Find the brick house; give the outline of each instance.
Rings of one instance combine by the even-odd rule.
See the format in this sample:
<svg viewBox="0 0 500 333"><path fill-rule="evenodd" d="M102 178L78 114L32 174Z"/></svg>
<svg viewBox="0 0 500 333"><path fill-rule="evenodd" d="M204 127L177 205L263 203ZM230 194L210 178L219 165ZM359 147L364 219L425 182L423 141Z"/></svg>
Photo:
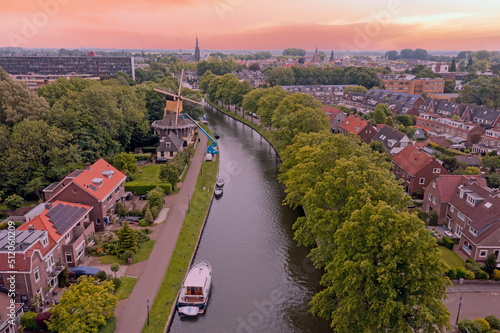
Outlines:
<svg viewBox="0 0 500 333"><path fill-rule="evenodd" d="M55 201L51 203L41 204L43 211L34 218L20 226L16 231L15 258L15 267L9 267L8 230L0 231L0 282L4 283L6 276L15 275L16 301L23 303L27 306L30 300L37 295L41 295L44 300L43 288L47 286L52 290L58 285L58 277L62 270L64 265L71 267L77 266L83 260L85 252L85 246L94 242L94 224L89 219L89 215L92 210L91 206L59 201Z"/></svg>
<svg viewBox="0 0 500 333"><path fill-rule="evenodd" d="M0 292L0 333L18 333L20 324L21 317L24 312L22 303L11 303L11 297L9 297L8 292ZM10 319L13 319L14 324L10 323ZM13 314L14 318L10 318ZM10 312L12 308L13 313Z"/></svg>
<svg viewBox="0 0 500 333"><path fill-rule="evenodd" d="M360 107L363 105L365 98L365 94L358 92L350 92L344 96L344 103L347 105L355 106L356 107Z"/></svg>
<svg viewBox="0 0 500 333"><path fill-rule="evenodd" d="M156 150L156 163L164 163L173 160L177 153L183 150L183 146L184 140L175 134L176 133L171 132L168 137L164 137L160 139L160 144Z"/></svg>
<svg viewBox="0 0 500 333"><path fill-rule="evenodd" d="M338 132L339 127L342 122L346 119L346 115L340 110L336 108L329 106L323 106L322 110L328 115L329 121L331 125L331 131L334 133Z"/></svg>
<svg viewBox="0 0 500 333"><path fill-rule="evenodd" d="M412 105L418 108L426 102L421 96L417 94L413 94L402 92L398 92L386 90L378 89L370 89L366 94L367 98L368 96L375 97L381 99L390 100L398 102Z"/></svg>
<svg viewBox="0 0 500 333"><path fill-rule="evenodd" d="M500 128L497 130L491 129L487 130L482 136L479 142L473 144L472 148L472 152L485 154L494 150L500 151Z"/></svg>
<svg viewBox="0 0 500 333"><path fill-rule="evenodd" d="M381 125L378 132L372 139L372 141L376 140L382 142L389 154L393 155L400 151L405 147L412 143L412 142L405 133L403 133L391 127L386 125Z"/></svg>
<svg viewBox="0 0 500 333"><path fill-rule="evenodd" d="M436 175L448 174L447 171L435 157L428 154L422 150L412 145L409 145L392 157L393 163L394 164L393 171L397 178L402 179L405 192L411 195L422 196L425 190L428 185Z"/></svg>
<svg viewBox="0 0 500 333"><path fill-rule="evenodd" d="M90 214L90 220L95 222L95 227L96 231L103 231L110 215L114 213L115 203L123 201L125 196L124 185L127 176L102 159L100 159L92 165L88 165L83 169L76 170L64 178L61 182L52 184L43 190L47 202L51 202L58 200L83 204L94 207Z"/></svg>
<svg viewBox="0 0 500 333"><path fill-rule="evenodd" d="M369 143L374 136L377 132L377 129L368 122L356 116L351 114L339 125L339 133L346 134L346 135L350 133L354 134L360 137L365 143Z"/></svg>

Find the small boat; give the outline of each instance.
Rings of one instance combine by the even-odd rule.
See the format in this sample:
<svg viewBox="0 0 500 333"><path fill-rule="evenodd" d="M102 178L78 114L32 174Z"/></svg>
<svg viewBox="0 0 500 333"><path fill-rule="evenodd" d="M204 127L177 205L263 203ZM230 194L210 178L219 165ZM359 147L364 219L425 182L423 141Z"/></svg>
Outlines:
<svg viewBox="0 0 500 333"><path fill-rule="evenodd" d="M223 187L225 183L225 179L222 177L221 177L217 179L216 184L217 187L221 188Z"/></svg>
<svg viewBox="0 0 500 333"><path fill-rule="evenodd" d="M215 139L219 139L220 137L220 135L216 132L215 131L213 132Z"/></svg>
<svg viewBox="0 0 500 333"><path fill-rule="evenodd" d="M221 197L223 193L223 189L219 187L216 187L214 191L214 195L216 198L220 198Z"/></svg>
<svg viewBox="0 0 500 333"><path fill-rule="evenodd" d="M178 313L187 316L195 316L199 314L203 314L205 312L208 301L211 286L212 276L212 269L210 264L205 260L201 260L192 265L183 282L177 304Z"/></svg>

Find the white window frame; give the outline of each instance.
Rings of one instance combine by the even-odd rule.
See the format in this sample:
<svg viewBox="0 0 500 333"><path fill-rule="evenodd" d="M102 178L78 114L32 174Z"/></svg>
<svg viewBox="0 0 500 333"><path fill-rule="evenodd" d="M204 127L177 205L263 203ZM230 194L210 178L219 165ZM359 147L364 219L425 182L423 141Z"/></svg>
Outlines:
<svg viewBox="0 0 500 333"><path fill-rule="evenodd" d="M488 251L486 250L480 250L479 253L479 257L483 257L481 258L487 257L487 255ZM483 254L484 251L484 256Z"/></svg>
<svg viewBox="0 0 500 333"><path fill-rule="evenodd" d="M440 173L441 169L439 168L434 168L433 171L433 173Z"/></svg>
<svg viewBox="0 0 500 333"><path fill-rule="evenodd" d="M65 259L67 263L73 263L73 254L70 252L65 252ZM68 259L68 258L68 254L71 258L70 262Z"/></svg>
<svg viewBox="0 0 500 333"><path fill-rule="evenodd" d="M454 206L452 205L450 205L450 211L453 212L454 212Z"/></svg>
<svg viewBox="0 0 500 333"><path fill-rule="evenodd" d="M35 267L34 272L35 283L36 283L40 282L41 278L40 276L39 267L37 267L39 266ZM38 275L38 279L37 277Z"/></svg>
<svg viewBox="0 0 500 333"><path fill-rule="evenodd" d="M457 211L457 216L460 220L465 221L465 214L461 213L463 212Z"/></svg>
<svg viewBox="0 0 500 333"><path fill-rule="evenodd" d="M420 178L419 180L419 184L424 184L425 182L425 178Z"/></svg>

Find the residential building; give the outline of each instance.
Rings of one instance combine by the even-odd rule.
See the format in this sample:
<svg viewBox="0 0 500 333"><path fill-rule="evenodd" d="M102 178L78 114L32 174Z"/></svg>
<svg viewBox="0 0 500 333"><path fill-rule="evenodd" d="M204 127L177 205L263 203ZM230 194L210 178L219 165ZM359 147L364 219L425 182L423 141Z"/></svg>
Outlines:
<svg viewBox="0 0 500 333"><path fill-rule="evenodd" d="M461 117L461 119L472 122L472 123L480 125L486 129L494 129L500 132L500 111L496 110L488 109L484 107L475 105L469 105L467 109Z"/></svg>
<svg viewBox="0 0 500 333"><path fill-rule="evenodd" d="M412 142L405 133L403 133L391 127L386 125L382 125L379 129L377 134L373 137L371 141L379 141L383 143L385 147L389 154L393 155L397 153L407 146L413 143Z"/></svg>
<svg viewBox="0 0 500 333"><path fill-rule="evenodd" d="M47 75L89 74L96 76L100 76L104 74L113 75L120 71L125 72L135 79L134 61L134 57L98 56L0 56L0 66L8 73L14 75L30 74Z"/></svg>
<svg viewBox="0 0 500 333"><path fill-rule="evenodd" d="M100 81L100 78L91 74L78 74L56 75L39 75L35 74L15 75L9 74L10 78L16 81L23 82L27 84L30 89L35 90L40 87L47 84L51 84L60 78L65 78L69 80L71 78L79 78Z"/></svg>
<svg viewBox="0 0 500 333"><path fill-rule="evenodd" d="M435 157L412 145L409 145L405 147L398 153L392 157L393 165L394 163L393 171L396 176L401 179L406 193L420 197L423 195L427 186L436 175L448 174L447 171Z"/></svg>
<svg viewBox="0 0 500 333"><path fill-rule="evenodd" d="M11 298L8 294L8 292L4 292L0 291L0 333L18 333L20 329L18 329L21 324L21 317L24 313L23 308L23 304L18 302L16 303L11 303ZM5 289L3 280L0 280L0 288ZM6 279L5 283L10 283Z"/></svg>
<svg viewBox="0 0 500 333"><path fill-rule="evenodd" d="M38 295L45 299L43 288L48 286L51 290L57 287L59 275L66 266L73 267L82 262L85 252L85 247L94 242L94 224L90 221L89 216L92 210L91 206L59 201L55 201L51 203L40 204L43 211L34 218L26 222L17 229L16 236L14 267L8 264L10 259L8 239L9 235L7 230L0 231L0 280L5 281L6 276L15 275L16 301L28 306L29 300Z"/></svg>
<svg viewBox="0 0 500 333"><path fill-rule="evenodd" d="M472 152L478 153L485 154L494 150L500 151L500 127L499 130L492 130L494 129L486 130L482 136L479 142L473 144L472 148Z"/></svg>
<svg viewBox="0 0 500 333"><path fill-rule="evenodd" d="M469 167L480 167L482 163L481 158L477 155L468 154L467 156L457 155L454 157L456 158L458 162L462 163Z"/></svg>
<svg viewBox="0 0 500 333"><path fill-rule="evenodd" d="M448 118L433 114L425 113L421 113L420 117L417 118L417 125L423 128L430 136L439 136L444 135L446 139L452 141L455 148L466 146L471 148L473 144L479 142L484 130L481 126L465 121Z"/></svg>
<svg viewBox="0 0 500 333"><path fill-rule="evenodd" d="M448 73L449 71L449 66L448 64L438 63L434 63L436 64L432 64L431 69L434 73L440 73L438 74L444 73Z"/></svg>
<svg viewBox="0 0 500 333"><path fill-rule="evenodd" d="M267 75L263 74L261 71L241 70L240 72L236 72L236 71L232 72L240 81L244 81L245 80L249 82L253 88L259 87L260 86L265 83L267 79Z"/></svg>
<svg viewBox="0 0 500 333"><path fill-rule="evenodd" d="M289 92L294 93L298 92L310 95L312 96L324 104L329 105L336 105L341 104L343 100L344 90L347 85L295 85L293 86L282 86L282 88Z"/></svg>
<svg viewBox="0 0 500 333"><path fill-rule="evenodd" d="M450 148L449 142L448 141L445 136L431 136L424 141L425 145L430 144L428 143L433 143L440 146L444 148Z"/></svg>
<svg viewBox="0 0 500 333"><path fill-rule="evenodd" d="M364 103L365 97L366 99L365 94L358 92L350 92L345 95L343 100L346 105L348 105L356 107L361 107Z"/></svg>
<svg viewBox="0 0 500 333"><path fill-rule="evenodd" d="M125 197L124 184L127 176L102 159L100 159L92 165L86 165L85 169L79 169L72 172L61 181L52 184L43 190L45 198L48 203L59 200L87 205L94 207L90 213L90 220L95 222L95 227L96 231L103 231L105 228L105 224L109 222L109 218L114 212L116 202L122 202Z"/></svg>
<svg viewBox="0 0 500 333"><path fill-rule="evenodd" d="M339 129L340 124L346 119L346 115L340 110L336 108L329 106L323 106L322 110L328 115L330 124L331 124L331 129L333 133L337 133Z"/></svg>
<svg viewBox="0 0 500 333"><path fill-rule="evenodd" d="M384 99L379 101L382 103L386 104L394 115L413 115L418 117L420 113L419 112L415 106L411 104L393 101L394 100L388 100Z"/></svg>
<svg viewBox="0 0 500 333"><path fill-rule="evenodd" d="M390 100L394 101L413 105L417 108L425 102L421 95L404 92L391 91L387 90L377 89L371 89L365 94L368 96L377 97L375 98Z"/></svg>
<svg viewBox="0 0 500 333"><path fill-rule="evenodd" d="M369 143L374 136L377 132L377 129L368 122L356 116L351 114L339 125L339 133L346 134L346 135L350 133L354 134L360 137L364 142Z"/></svg>
<svg viewBox="0 0 500 333"><path fill-rule="evenodd" d="M176 133L171 132L168 137L164 137L160 139L160 144L156 150L156 163L164 163L173 160L177 153L183 150L183 146L184 140L175 134Z"/></svg>
<svg viewBox="0 0 500 333"><path fill-rule="evenodd" d="M420 94L424 93L431 94L442 94L444 91L444 86L445 80L440 78L433 79L429 78L417 78L416 76L409 74L388 74L384 75L379 75L379 77L386 90L412 94Z"/></svg>

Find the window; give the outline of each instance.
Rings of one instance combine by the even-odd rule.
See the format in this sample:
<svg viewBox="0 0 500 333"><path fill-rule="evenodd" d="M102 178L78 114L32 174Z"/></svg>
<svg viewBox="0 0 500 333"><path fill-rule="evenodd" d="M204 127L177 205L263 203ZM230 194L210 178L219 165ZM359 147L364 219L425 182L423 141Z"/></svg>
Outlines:
<svg viewBox="0 0 500 333"><path fill-rule="evenodd" d="M432 194L430 193L428 193L428 200L431 201L432 201Z"/></svg>
<svg viewBox="0 0 500 333"><path fill-rule="evenodd" d="M407 176L407 181L409 182L411 178L411 176L409 173Z"/></svg>
<svg viewBox="0 0 500 333"><path fill-rule="evenodd" d="M98 217L96 220L96 224L99 225L101 224L101 221Z"/></svg>
<svg viewBox="0 0 500 333"><path fill-rule="evenodd" d="M436 205L436 197L433 197L432 201L434 205L435 203Z"/></svg>
<svg viewBox="0 0 500 333"><path fill-rule="evenodd" d="M39 268L37 266L34 270L35 283L38 283L40 280Z"/></svg>
<svg viewBox="0 0 500 333"><path fill-rule="evenodd" d="M73 262L72 259L72 253L68 252L64 255L66 256L66 261L67 263L71 263Z"/></svg>
<svg viewBox="0 0 500 333"><path fill-rule="evenodd" d="M456 230L455 232L458 237L462 236L461 235L461 233L462 227L461 227L458 225L456 225Z"/></svg>
<svg viewBox="0 0 500 333"><path fill-rule="evenodd" d="M107 199L107 203L109 203L112 199L112 195L113 194L109 195Z"/></svg>
<svg viewBox="0 0 500 333"><path fill-rule="evenodd" d="M450 211L453 212L454 212L454 206L452 205L450 205Z"/></svg>
<svg viewBox="0 0 500 333"><path fill-rule="evenodd" d="M65 236L66 245L70 240L70 232L68 232Z"/></svg>
<svg viewBox="0 0 500 333"><path fill-rule="evenodd" d="M114 194L118 193L119 189L120 191L120 187L118 186L116 187L114 192L116 193Z"/></svg>
<svg viewBox="0 0 500 333"><path fill-rule="evenodd" d="M481 250L479 256L482 257L486 257L487 255L487 250Z"/></svg>
<svg viewBox="0 0 500 333"><path fill-rule="evenodd" d="M475 199L471 198L473 197L469 195L467 197L467 202L473 206L475 206Z"/></svg>
<svg viewBox="0 0 500 333"><path fill-rule="evenodd" d="M465 221L465 216L462 212L458 211L457 214L457 216L460 220Z"/></svg>
<svg viewBox="0 0 500 333"><path fill-rule="evenodd" d="M46 247L48 244L48 238L47 236L43 238L41 242L42 242L43 247Z"/></svg>
<svg viewBox="0 0 500 333"><path fill-rule="evenodd" d="M432 185L433 188L436 188L436 182L433 182Z"/></svg>
<svg viewBox="0 0 500 333"><path fill-rule="evenodd" d="M419 184L424 184L425 180L425 178L420 178L419 180Z"/></svg>
<svg viewBox="0 0 500 333"><path fill-rule="evenodd" d="M473 228L469 226L469 230L473 235L477 236L477 230L476 230Z"/></svg>
<svg viewBox="0 0 500 333"><path fill-rule="evenodd" d="M439 168L434 168L433 171L433 173L440 173L441 169Z"/></svg>

